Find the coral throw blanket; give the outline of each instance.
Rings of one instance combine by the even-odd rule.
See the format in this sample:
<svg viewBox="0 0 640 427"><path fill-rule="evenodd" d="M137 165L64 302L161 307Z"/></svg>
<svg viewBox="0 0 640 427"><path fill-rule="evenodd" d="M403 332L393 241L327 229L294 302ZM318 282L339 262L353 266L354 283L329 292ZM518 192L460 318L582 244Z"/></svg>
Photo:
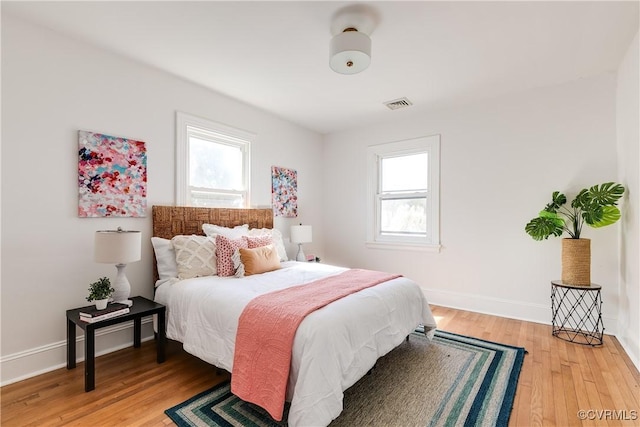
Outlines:
<svg viewBox="0 0 640 427"><path fill-rule="evenodd" d="M307 284L288 288L259 296L250 301L240 316L236 340L231 382L231 391L245 401L257 404L263 408L277 421L282 420L294 337L300 323L310 313L348 295L401 276L377 271L353 269L336 275L323 278Z"/></svg>

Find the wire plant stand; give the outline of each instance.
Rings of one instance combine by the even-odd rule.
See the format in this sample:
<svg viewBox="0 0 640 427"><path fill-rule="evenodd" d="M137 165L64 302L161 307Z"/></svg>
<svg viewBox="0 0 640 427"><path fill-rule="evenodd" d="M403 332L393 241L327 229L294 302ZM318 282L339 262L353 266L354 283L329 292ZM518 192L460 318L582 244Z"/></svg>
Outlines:
<svg viewBox="0 0 640 427"><path fill-rule="evenodd" d="M603 344L604 327L602 317L602 309L601 286L596 284L585 286L570 285L554 279L551 283L552 323L552 335L566 341L585 345L598 346Z"/></svg>

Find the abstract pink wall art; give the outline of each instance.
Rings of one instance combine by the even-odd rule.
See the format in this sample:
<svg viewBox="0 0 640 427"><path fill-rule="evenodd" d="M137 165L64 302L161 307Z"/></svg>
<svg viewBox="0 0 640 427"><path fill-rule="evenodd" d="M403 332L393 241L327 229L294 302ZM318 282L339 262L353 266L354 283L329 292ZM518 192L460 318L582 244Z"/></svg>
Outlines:
<svg viewBox="0 0 640 427"><path fill-rule="evenodd" d="M272 166L272 205L275 216L290 217L297 217L297 174L296 170L276 166Z"/></svg>
<svg viewBox="0 0 640 427"><path fill-rule="evenodd" d="M78 131L79 146L78 177L79 194L78 211L78 217L146 217L147 169L146 147L144 142L87 131Z"/></svg>

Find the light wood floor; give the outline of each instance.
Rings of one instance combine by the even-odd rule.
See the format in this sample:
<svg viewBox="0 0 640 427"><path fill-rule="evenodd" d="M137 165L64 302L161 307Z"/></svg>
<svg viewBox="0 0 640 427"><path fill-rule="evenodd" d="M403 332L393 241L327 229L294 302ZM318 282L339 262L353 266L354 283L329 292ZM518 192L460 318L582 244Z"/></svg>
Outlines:
<svg viewBox="0 0 640 427"><path fill-rule="evenodd" d="M604 346L597 348L568 343L551 336L550 326L434 306L433 311L440 329L512 345L525 347L527 351L519 381L510 426L591 426L640 425L640 419L631 420L635 414L640 417L640 376L615 338L606 335ZM138 349L130 348L96 358L96 390L84 393L83 362L73 370L62 369L1 388L1 423L3 427L71 425L78 426L164 426L173 424L163 411L226 379L228 374L218 375L215 368L185 353L177 342L169 342L166 363L158 365L155 360L155 344L151 340ZM600 419L579 420L578 410L586 410L589 418L597 418L600 410Z"/></svg>

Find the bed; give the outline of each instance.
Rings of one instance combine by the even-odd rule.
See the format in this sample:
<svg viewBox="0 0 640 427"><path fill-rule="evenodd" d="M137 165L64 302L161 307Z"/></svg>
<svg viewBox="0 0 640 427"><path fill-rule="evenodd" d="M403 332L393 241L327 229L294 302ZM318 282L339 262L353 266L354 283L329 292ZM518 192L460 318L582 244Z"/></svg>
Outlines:
<svg viewBox="0 0 640 427"><path fill-rule="evenodd" d="M286 390L286 400L290 403L287 422L292 426L327 425L342 412L343 391L356 382L374 366L377 359L399 345L418 324L423 324L429 338L434 335L436 324L426 300L419 286L408 278L397 277L339 299L309 314L300 324L294 337L289 375ZM167 277L158 271L163 262L154 242L155 253L158 258L153 268L156 280L155 300L167 306L167 337L181 342L186 351L215 366L232 372L238 321L245 306L256 297L292 286L306 284L328 276L338 275L347 269L324 264L280 260L279 269L240 278L211 276L180 279ZM272 209L229 209L186 207L152 206L153 234L155 239L170 239L176 236L203 235L202 224L213 224L231 229L246 224L253 231L273 229Z"/></svg>

